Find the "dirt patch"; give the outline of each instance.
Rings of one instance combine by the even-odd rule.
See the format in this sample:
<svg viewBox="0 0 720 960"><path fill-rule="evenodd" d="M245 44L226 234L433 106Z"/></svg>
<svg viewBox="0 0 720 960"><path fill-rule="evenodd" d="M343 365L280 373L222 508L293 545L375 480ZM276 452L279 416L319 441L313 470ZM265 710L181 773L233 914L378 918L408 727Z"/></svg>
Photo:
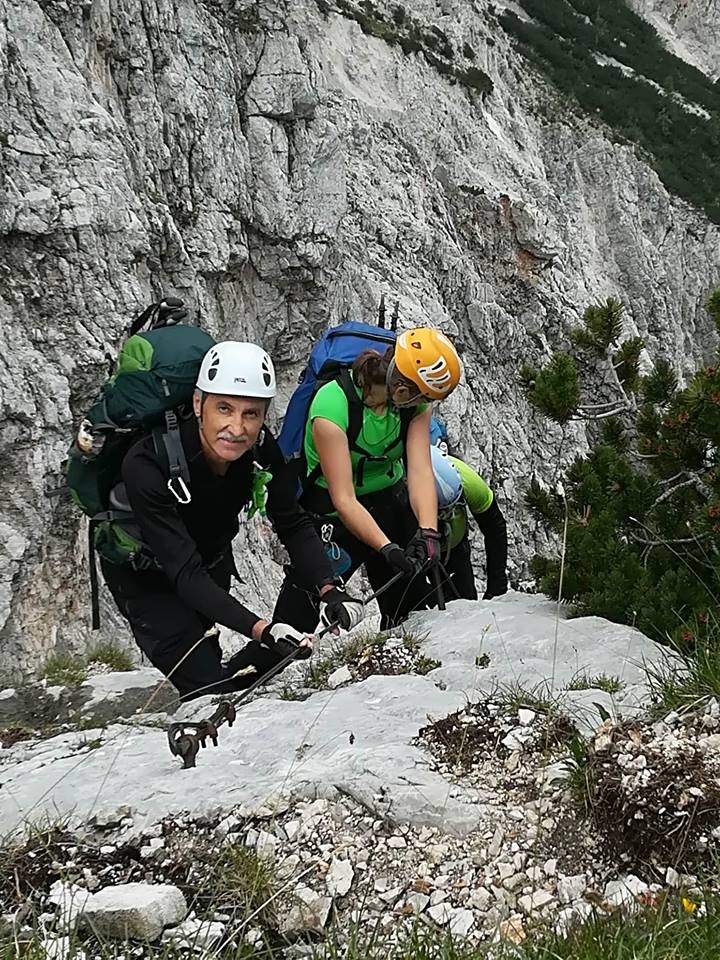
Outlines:
<svg viewBox="0 0 720 960"><path fill-rule="evenodd" d="M532 753L550 750L572 738L577 732L569 719L553 709L544 713L531 711L519 712L506 712L501 704L489 701L470 704L460 711L432 722L420 730L417 742L426 747L438 761L460 771L466 772L493 758L504 759L517 752ZM519 715L527 722L519 723Z"/></svg>
<svg viewBox="0 0 720 960"><path fill-rule="evenodd" d="M33 738L35 734L29 728L21 726L17 726L0 729L0 745L4 750L19 742Z"/></svg>
<svg viewBox="0 0 720 960"><path fill-rule="evenodd" d="M409 636L403 637L377 638L368 642L359 652L354 661L348 664L351 673L355 681L362 680L373 675L399 675L413 673L423 675L441 666L441 662L425 656L420 651L421 641Z"/></svg>
<svg viewBox="0 0 720 960"><path fill-rule="evenodd" d="M614 856L624 856L636 864L651 863L688 869L710 859L720 836L720 735L698 735L692 726L673 729L628 723L616 725L607 721L589 748L587 769L587 808L600 833L604 836Z"/></svg>

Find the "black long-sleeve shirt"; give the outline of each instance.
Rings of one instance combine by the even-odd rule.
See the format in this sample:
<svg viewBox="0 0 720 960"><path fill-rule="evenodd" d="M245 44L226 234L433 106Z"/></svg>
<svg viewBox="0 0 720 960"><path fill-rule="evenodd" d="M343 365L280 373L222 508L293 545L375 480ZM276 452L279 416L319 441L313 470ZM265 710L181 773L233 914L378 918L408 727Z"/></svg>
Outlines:
<svg viewBox="0 0 720 960"><path fill-rule="evenodd" d="M181 505L167 488L168 471L156 453L152 435L140 440L126 454L121 468L128 498L145 543L161 566L171 585L183 601L211 620L248 636L259 617L225 591L214 581L207 568L227 551L239 528L238 514L251 500L255 462L273 474L267 488L267 515L290 556L292 564L301 571L306 582L317 587L334 581L333 569L309 516L298 506L294 478L274 437L264 428L256 447L231 464L224 475L214 474L203 454L196 420L190 419L180 423L181 438L189 468L191 501Z"/></svg>

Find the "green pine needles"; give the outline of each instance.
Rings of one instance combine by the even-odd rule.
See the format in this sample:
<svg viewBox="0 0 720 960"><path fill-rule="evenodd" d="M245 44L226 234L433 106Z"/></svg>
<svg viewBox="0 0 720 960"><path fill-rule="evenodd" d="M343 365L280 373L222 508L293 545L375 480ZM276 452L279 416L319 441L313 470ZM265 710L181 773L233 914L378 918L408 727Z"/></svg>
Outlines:
<svg viewBox="0 0 720 960"><path fill-rule="evenodd" d="M587 308L581 327L572 332L573 354L557 352L541 370L525 366L519 374L530 404L559 425L580 419L587 424L590 452L574 461L563 478L569 521L562 599L570 603L575 614L603 616L617 622L633 624L655 639L689 649L702 637L702 628L719 608L720 578L720 354L682 387L668 359L659 358L649 372L641 373L642 339L634 335L624 339L623 304L613 299ZM533 479L526 493L526 503L533 516L551 532L560 535L566 510L561 497ZM541 590L556 598L559 590L560 559L548 554L534 558L531 568ZM706 307L720 330L720 289L707 298Z"/></svg>

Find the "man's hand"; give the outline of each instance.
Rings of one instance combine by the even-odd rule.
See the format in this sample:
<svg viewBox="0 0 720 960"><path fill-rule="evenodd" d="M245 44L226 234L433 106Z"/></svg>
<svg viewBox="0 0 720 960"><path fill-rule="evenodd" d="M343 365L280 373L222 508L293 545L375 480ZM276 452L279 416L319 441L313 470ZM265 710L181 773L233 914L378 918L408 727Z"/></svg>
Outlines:
<svg viewBox="0 0 720 960"><path fill-rule="evenodd" d="M288 656L292 651L297 651L296 659L308 659L313 651L313 637L298 631L290 625L283 623L275 623L265 627L261 634L259 642L267 648L277 650L283 657Z"/></svg>
<svg viewBox="0 0 720 960"><path fill-rule="evenodd" d="M383 557L394 572L399 572L408 575L413 575L416 571L415 564L409 560L402 548L397 544L391 542L380 548L378 552Z"/></svg>
<svg viewBox="0 0 720 960"><path fill-rule="evenodd" d="M364 619L365 613L364 603L350 596L342 589L335 587L322 595L320 609L320 619L324 626L337 625L344 630L350 630Z"/></svg>
<svg viewBox="0 0 720 960"><path fill-rule="evenodd" d="M438 531L431 528L419 528L405 550L405 555L418 569L438 563L441 557L441 539Z"/></svg>

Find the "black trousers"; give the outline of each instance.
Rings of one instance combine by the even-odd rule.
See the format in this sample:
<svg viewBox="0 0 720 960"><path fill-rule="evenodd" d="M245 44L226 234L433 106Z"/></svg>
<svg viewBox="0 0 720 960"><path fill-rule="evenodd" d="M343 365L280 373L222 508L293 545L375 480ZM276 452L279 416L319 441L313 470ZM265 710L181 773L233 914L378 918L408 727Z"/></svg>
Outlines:
<svg viewBox="0 0 720 960"><path fill-rule="evenodd" d="M101 560L103 576L121 614L127 619L137 644L153 665L165 675L176 688L182 700L189 700L207 694L226 693L245 689L282 659L282 654L270 650L252 640L224 665L217 631L205 635L213 625L211 621L184 603L164 574L158 571L137 571ZM229 551L209 572L218 585L228 591L234 567L232 557ZM247 667L255 669L241 677L233 677L238 670Z"/></svg>
<svg viewBox="0 0 720 960"><path fill-rule="evenodd" d="M395 572L379 554L348 531L337 516L324 515L312 509L318 505L309 496L300 501L312 516L316 529L321 536L332 527L331 542L350 557L350 565L341 575L346 583L355 571L363 564L374 591L385 585ZM410 506L406 485L402 482L379 493L366 496L360 499L388 538L403 547L407 545L418 528L417 520ZM286 575L273 612L273 621L287 623L302 631L313 631L318 623L320 600L307 583L303 581L301 572L286 567ZM423 591L424 577L403 578L386 591L379 602L381 611L381 629L390 628L406 618L411 609L415 609L427 587Z"/></svg>

